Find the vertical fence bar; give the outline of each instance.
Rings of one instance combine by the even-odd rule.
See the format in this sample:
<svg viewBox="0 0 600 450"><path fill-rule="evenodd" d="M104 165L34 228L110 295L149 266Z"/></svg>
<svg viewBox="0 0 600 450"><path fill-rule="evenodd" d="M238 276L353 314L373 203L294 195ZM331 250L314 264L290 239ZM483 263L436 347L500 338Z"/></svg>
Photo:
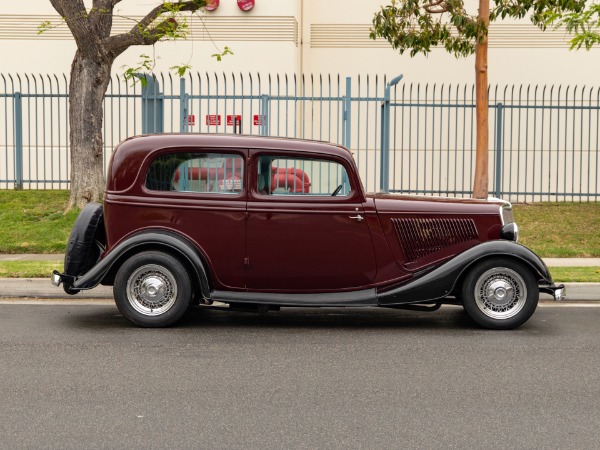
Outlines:
<svg viewBox="0 0 600 450"><path fill-rule="evenodd" d="M351 144L351 77L346 77L346 91L344 101L344 112L343 110L344 130L343 145L350 150Z"/></svg>
<svg viewBox="0 0 600 450"><path fill-rule="evenodd" d="M180 132L183 133L187 132L187 126L188 128L187 119L187 110L188 112L187 103L187 98L185 88L185 78L181 77L180 80L180 90L179 94L180 108Z"/></svg>
<svg viewBox="0 0 600 450"><path fill-rule="evenodd" d="M15 128L15 190L23 190L23 147L22 106L22 93L17 91L14 95L14 108L15 118L14 117Z"/></svg>
<svg viewBox="0 0 600 450"><path fill-rule="evenodd" d="M496 105L496 155L495 194L496 198L500 198L502 190L502 161L503 153L502 149L503 141L502 137L503 135L503 103L499 101Z"/></svg>
<svg viewBox="0 0 600 450"><path fill-rule="evenodd" d="M389 114L390 105L389 90L386 86L383 102L381 106L381 145L380 168L380 188L381 192L389 192L389 130L390 125Z"/></svg>
<svg viewBox="0 0 600 450"><path fill-rule="evenodd" d="M268 125L269 119L269 96L264 93L261 97L261 135L265 136L269 136L269 129Z"/></svg>
<svg viewBox="0 0 600 450"><path fill-rule="evenodd" d="M390 142L390 128L391 88L395 86L403 77L403 75L399 75L385 85L384 98L381 110L382 110L381 119L382 120L381 127L381 146L380 169L380 188L382 192L389 192L389 154L390 150L389 146Z"/></svg>

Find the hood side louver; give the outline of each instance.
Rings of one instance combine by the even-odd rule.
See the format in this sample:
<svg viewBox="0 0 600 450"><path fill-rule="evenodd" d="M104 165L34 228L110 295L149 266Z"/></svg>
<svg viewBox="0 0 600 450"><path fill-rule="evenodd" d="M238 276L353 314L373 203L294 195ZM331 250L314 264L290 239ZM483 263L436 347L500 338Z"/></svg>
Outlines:
<svg viewBox="0 0 600 450"><path fill-rule="evenodd" d="M473 219L460 219L448 218L444 219L406 218L401 219L391 219L401 245L404 251L407 263L416 261L453 245L475 240L478 240L478 234Z"/></svg>

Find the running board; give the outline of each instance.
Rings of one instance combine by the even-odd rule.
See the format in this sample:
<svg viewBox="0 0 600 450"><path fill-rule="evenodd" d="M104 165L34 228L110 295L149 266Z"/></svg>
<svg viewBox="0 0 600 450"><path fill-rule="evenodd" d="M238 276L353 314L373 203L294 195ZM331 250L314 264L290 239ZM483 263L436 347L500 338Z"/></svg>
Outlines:
<svg viewBox="0 0 600 450"><path fill-rule="evenodd" d="M223 302L246 303L287 306L319 306L323 307L348 306L378 306L377 295L375 288L357 291L329 293L301 294L270 293L248 292L211 291L210 300Z"/></svg>

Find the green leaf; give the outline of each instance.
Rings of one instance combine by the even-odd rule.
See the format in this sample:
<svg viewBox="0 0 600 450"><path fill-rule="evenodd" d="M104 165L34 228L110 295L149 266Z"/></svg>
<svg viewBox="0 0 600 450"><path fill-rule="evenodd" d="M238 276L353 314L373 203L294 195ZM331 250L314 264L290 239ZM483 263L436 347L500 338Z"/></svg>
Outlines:
<svg viewBox="0 0 600 450"><path fill-rule="evenodd" d="M187 64L184 64L177 66L178 65L170 67L170 70L175 70L180 78L184 76L187 71L191 69L191 65Z"/></svg>

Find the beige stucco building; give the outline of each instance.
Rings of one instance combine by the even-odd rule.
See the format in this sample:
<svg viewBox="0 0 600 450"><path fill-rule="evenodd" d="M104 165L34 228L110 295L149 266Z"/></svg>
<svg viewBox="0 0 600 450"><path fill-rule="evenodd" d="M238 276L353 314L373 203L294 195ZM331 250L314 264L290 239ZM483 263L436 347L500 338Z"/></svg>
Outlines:
<svg viewBox="0 0 600 450"><path fill-rule="evenodd" d="M403 73L407 82L463 83L472 81L474 57L458 60L437 48L428 57L401 55L391 49L386 41L371 41L368 35L372 17L384 0L256 0L254 8L248 12L241 11L235 0L221 0L217 10L200 14L189 19L192 33L187 41L159 43L156 47L157 71L166 71L173 65L190 62L194 69L201 72L322 73L347 75L364 74L384 74L391 76ZM600 63L596 50L568 51L568 38L563 31L541 31L525 20L520 22L509 21L493 24L490 31L489 67L491 84L592 84L597 83ZM58 23L60 19L48 0L33 0L26 2L0 2L0 39L4 55L0 62L0 73L68 73L75 46L65 25L38 35L37 27L43 20ZM123 31L131 27L131 19L145 14L158 1L150 0L126 0L117 5L119 17L115 19L115 31ZM119 73L123 65L135 66L141 53L152 54L152 49L138 47L130 49L118 59L114 66L115 73ZM218 63L211 55L226 45L236 53Z"/></svg>

